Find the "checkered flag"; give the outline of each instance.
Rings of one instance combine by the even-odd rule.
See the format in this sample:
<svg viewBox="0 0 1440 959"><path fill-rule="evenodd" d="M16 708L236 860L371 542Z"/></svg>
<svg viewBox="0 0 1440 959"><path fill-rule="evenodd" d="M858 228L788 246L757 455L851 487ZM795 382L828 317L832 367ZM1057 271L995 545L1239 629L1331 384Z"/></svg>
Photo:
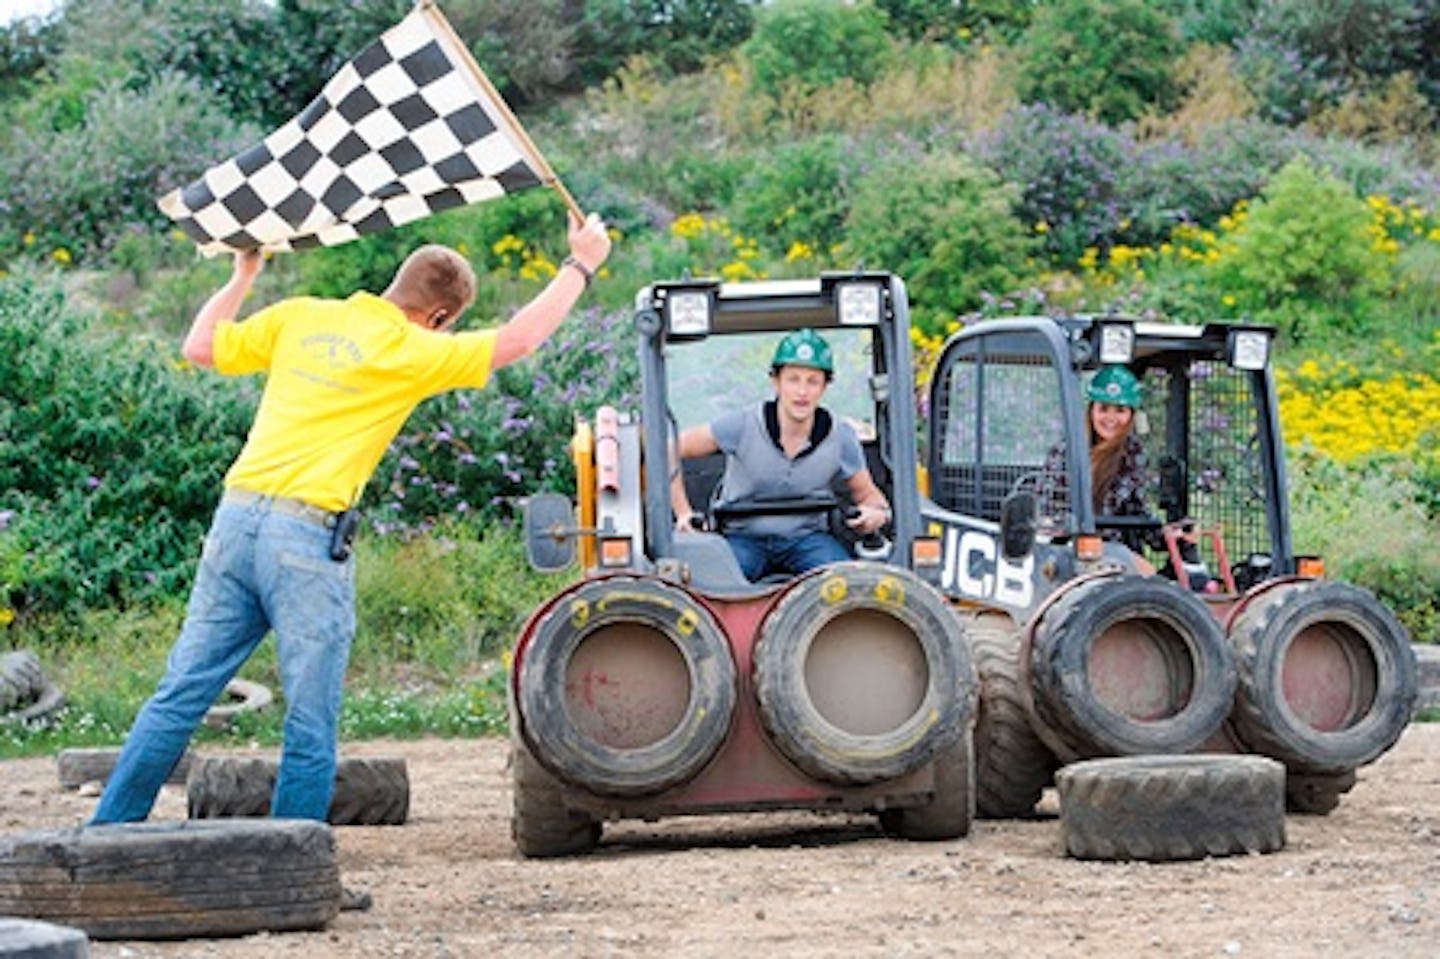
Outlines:
<svg viewBox="0 0 1440 959"><path fill-rule="evenodd" d="M579 211L439 10L426 2L340 69L308 107L257 145L207 171L200 179L159 199L159 205L207 254L256 248L279 250L334 245L410 222L450 208L483 201L542 184L555 186L578 216Z"/></svg>

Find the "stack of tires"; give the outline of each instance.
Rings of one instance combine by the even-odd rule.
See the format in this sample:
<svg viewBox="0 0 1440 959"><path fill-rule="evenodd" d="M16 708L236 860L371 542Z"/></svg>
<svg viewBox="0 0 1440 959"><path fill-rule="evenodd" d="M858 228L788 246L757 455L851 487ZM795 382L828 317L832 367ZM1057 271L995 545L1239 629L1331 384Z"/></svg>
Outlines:
<svg viewBox="0 0 1440 959"><path fill-rule="evenodd" d="M1243 750L1274 757L1286 764L1286 802L1292 811L1327 814L1354 784L1356 769L1377 759L1396 742L1412 716L1418 692L1415 655L1404 627L1371 593L1349 584L1325 581L1287 581L1253 594L1231 617L1228 634L1236 653L1240 681L1230 727Z"/></svg>
<svg viewBox="0 0 1440 959"><path fill-rule="evenodd" d="M553 599L532 618L518 644L511 685L514 792L513 838L525 856L560 855L583 851L599 840L600 823L566 796L615 797L630 811L661 807L714 762L747 722L800 776L841 789L888 782L933 764L935 786L929 803L883 810L881 821L893 833L912 838L947 838L967 833L974 808L970 727L975 686L966 642L956 642L957 618L941 594L905 570L869 563L841 563L793 580L770 600L751 602L740 616L722 617L715 602L658 578L623 575L584 580ZM756 802L783 805L783 799L769 796Z"/></svg>
<svg viewBox="0 0 1440 959"><path fill-rule="evenodd" d="M1370 593L1343 583L1289 579L1249 594L1222 625L1199 598L1164 579L1109 575L1074 582L1023 627L1001 612L975 613L969 625L981 689L975 734L978 814L993 818L1028 816L1061 765L1097 758L1209 752L1255 753L1283 763L1285 801L1292 811L1326 813L1355 782L1355 770L1389 750L1409 722L1416 695L1415 661L1404 628Z"/></svg>

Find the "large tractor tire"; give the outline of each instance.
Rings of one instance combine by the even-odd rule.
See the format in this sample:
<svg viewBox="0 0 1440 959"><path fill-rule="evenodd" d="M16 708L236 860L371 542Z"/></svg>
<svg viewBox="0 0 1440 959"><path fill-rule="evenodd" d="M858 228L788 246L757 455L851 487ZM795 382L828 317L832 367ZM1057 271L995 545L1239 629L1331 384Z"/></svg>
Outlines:
<svg viewBox="0 0 1440 959"><path fill-rule="evenodd" d="M1076 586L1045 612L1034 630L1030 660L1034 717L1074 754L1071 758L1188 752L1200 746L1220 728L1231 710L1237 678L1232 656L1221 629L1201 600L1169 581L1153 577L1121 576L1095 579Z"/></svg>
<svg viewBox="0 0 1440 959"><path fill-rule="evenodd" d="M245 935L256 932L321 929L339 913L341 890L333 833L326 824L304 820L265 820L237 822L134 823L39 831L0 837L0 914L45 920L82 929L94 939L181 939Z"/></svg>
<svg viewBox="0 0 1440 959"><path fill-rule="evenodd" d="M981 613L965 620L965 631L970 637L980 689L974 733L977 814L984 819L1018 818L1032 815L1059 762L1031 727L1025 698L1020 690L1020 628L1005 614Z"/></svg>
<svg viewBox="0 0 1440 959"><path fill-rule="evenodd" d="M269 815L271 799L278 771L278 763L275 759L240 757L206 757L193 762L187 781L188 816L192 819L265 817ZM334 791L326 820L333 825L402 825L408 818L410 792L406 762L401 758L368 757L338 759Z"/></svg>
<svg viewBox="0 0 1440 959"><path fill-rule="evenodd" d="M1233 722L1237 734L1251 750L1282 760L1292 771L1311 773L1345 773L1376 759L1396 742L1411 718L1417 693L1415 656L1404 628L1371 593L1349 584L1317 581L1279 586L1256 597L1231 626L1230 637L1236 652L1239 680Z"/></svg>
<svg viewBox="0 0 1440 959"><path fill-rule="evenodd" d="M913 771L951 747L969 728L975 692L973 669L960 621L941 594L905 569L871 563L832 564L794 583L762 621L754 654L755 685L761 722L777 747L797 768L822 782L860 784L892 779Z"/></svg>
<svg viewBox="0 0 1440 959"><path fill-rule="evenodd" d="M595 847L601 836L602 824L581 812L567 809L562 802L564 786L533 758L521 737L511 734L512 803L512 835L518 851L524 856L534 858L555 857L581 854Z"/></svg>
<svg viewBox="0 0 1440 959"><path fill-rule="evenodd" d="M517 656L513 688L520 729L534 757L563 780L601 795L634 796L657 793L688 781L711 760L727 735L735 706L736 682L734 662L723 630L708 609L686 591L658 580L618 576L586 581L561 598L540 617Z"/></svg>
<svg viewBox="0 0 1440 959"><path fill-rule="evenodd" d="M1065 850L1080 859L1168 861L1279 850L1285 845L1284 768L1279 762L1259 756L1190 755L1182 756L1136 756L1083 761L1062 768L1056 777Z"/></svg>
<svg viewBox="0 0 1440 959"><path fill-rule="evenodd" d="M968 727L953 744L942 751L933 761L934 786L931 800L924 805L889 809L880 814L880 823L887 833L905 839L931 841L954 839L969 835L976 809L976 772L970 731Z"/></svg>

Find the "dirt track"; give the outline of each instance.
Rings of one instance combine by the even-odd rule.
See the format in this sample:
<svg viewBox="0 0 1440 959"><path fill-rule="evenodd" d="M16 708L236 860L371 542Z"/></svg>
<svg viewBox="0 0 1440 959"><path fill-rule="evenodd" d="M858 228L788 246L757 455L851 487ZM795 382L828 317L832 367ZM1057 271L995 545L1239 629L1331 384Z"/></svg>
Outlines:
<svg viewBox="0 0 1440 959"><path fill-rule="evenodd" d="M261 957L680 956L1077 956L1432 957L1440 955L1440 724L1410 727L1395 750L1368 769L1331 817L1290 817L1287 849L1277 854L1159 865L1080 862L1062 856L1058 821L979 822L966 840L921 845L882 838L870 820L787 814L678 820L609 826L598 853L571 861L525 861L516 857L508 835L509 783L504 743L498 740L353 744L346 755L404 755L412 786L411 822L399 827L347 827L337 830L344 882L373 892L372 911L342 914L326 931L172 943L94 942L90 954L97 959L161 957ZM53 759L0 762L0 827L8 832L82 822L96 800L60 790ZM184 787L169 786L156 810L157 820L185 817Z"/></svg>

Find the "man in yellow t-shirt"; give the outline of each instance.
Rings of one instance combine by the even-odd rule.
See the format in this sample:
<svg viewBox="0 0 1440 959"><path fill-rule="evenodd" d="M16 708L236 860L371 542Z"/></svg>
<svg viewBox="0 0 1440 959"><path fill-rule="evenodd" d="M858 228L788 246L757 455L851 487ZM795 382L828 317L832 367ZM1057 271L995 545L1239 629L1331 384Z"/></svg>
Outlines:
<svg viewBox="0 0 1440 959"><path fill-rule="evenodd" d="M283 750L271 803L272 816L326 820L333 790L343 680L355 627L353 559L349 556L350 509L393 438L419 401L450 389L484 386L493 371L532 353L557 329L610 251L604 223L593 215L583 223L572 221L568 236L570 253L549 285L497 330L447 333L475 297L475 277L464 257L445 247L425 246L410 255L381 296L360 292L343 301L303 298L284 300L238 323L234 320L263 263L259 252L237 253L231 279L199 309L182 349L190 362L230 375L266 372L268 380L247 441L225 478L226 489L206 538L183 629L169 657L167 673L136 719L92 819L93 823L143 821L205 712L269 631L274 630L286 706Z"/></svg>

